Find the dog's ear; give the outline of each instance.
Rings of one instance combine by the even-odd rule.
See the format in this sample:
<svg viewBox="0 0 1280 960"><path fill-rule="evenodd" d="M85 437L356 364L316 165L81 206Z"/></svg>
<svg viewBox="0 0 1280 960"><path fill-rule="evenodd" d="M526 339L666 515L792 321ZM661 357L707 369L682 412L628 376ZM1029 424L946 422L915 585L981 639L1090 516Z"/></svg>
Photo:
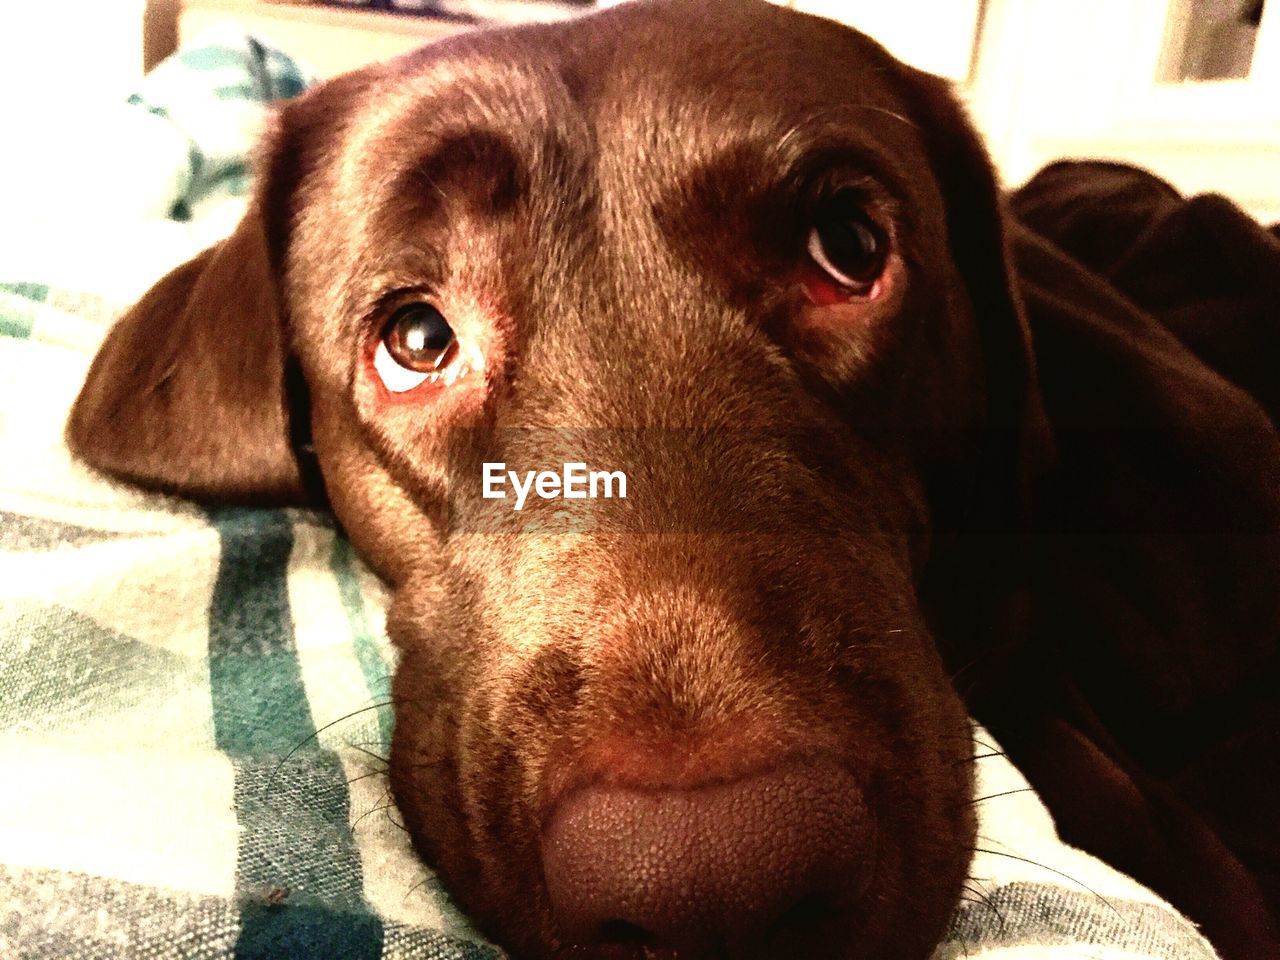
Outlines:
<svg viewBox="0 0 1280 960"><path fill-rule="evenodd" d="M292 409L286 375L288 353L279 278L292 176L293 160L282 114L264 140L255 195L245 217L231 236L168 274L114 325L96 357L66 425L70 449L95 467L150 488L219 501L298 503L308 499L291 438Z"/></svg>
<svg viewBox="0 0 1280 960"><path fill-rule="evenodd" d="M947 82L904 66L904 92L925 139L931 167L943 197L950 247L970 304L981 349L986 410L978 442L976 482L947 542L939 544L926 575L948 660L967 663L1000 647L1014 645L1027 624L1027 536L1037 508L1036 492L1053 455L1053 442L1037 380L1031 333L1015 281L1009 242L1010 217L989 155Z"/></svg>
<svg viewBox="0 0 1280 960"><path fill-rule="evenodd" d="M942 191L951 251L971 303L981 345L986 404L981 473L971 514L983 527L995 523L1001 532L1011 532L1026 519L1034 477L1051 455L1048 426L1037 381L1031 334L1015 280L1009 245L1010 214L986 148L946 81L906 67L908 96L921 125L932 169Z"/></svg>

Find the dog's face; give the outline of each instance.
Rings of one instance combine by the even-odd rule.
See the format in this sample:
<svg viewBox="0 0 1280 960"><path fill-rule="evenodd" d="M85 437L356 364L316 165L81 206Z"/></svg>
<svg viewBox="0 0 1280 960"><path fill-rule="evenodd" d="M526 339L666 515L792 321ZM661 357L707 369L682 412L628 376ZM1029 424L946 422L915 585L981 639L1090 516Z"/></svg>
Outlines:
<svg viewBox="0 0 1280 960"><path fill-rule="evenodd" d="M519 955L926 957L958 899L973 845L969 726L937 648L945 611L929 597L931 570L983 495L992 425L1017 421L1022 339L1004 268L994 190L984 157L947 93L851 30L763 4L670 2L622 7L572 24L467 36L329 83L286 108L270 145L257 204L234 237L164 280L114 331L70 421L71 443L91 461L148 484L222 498L286 500L305 496L298 447L313 449L328 499L357 547L395 586L388 630L404 654L396 679L392 785L415 843L482 927ZM626 475L626 499L492 500L481 495L485 462L522 474L575 462Z"/></svg>

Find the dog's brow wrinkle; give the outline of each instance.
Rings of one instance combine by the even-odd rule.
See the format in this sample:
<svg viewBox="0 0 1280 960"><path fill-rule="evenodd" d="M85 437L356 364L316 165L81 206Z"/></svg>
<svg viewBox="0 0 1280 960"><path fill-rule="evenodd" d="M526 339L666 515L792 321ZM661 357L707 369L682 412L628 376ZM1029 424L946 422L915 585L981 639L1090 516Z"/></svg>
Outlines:
<svg viewBox="0 0 1280 960"><path fill-rule="evenodd" d="M454 198L441 184L461 181L485 193L490 208L496 213L509 208L525 190L528 179L527 167L506 135L488 129L478 128L446 132L438 138L428 151L410 166L410 177L406 184L425 183L440 200L448 202Z"/></svg>
<svg viewBox="0 0 1280 960"><path fill-rule="evenodd" d="M889 108L871 104L859 103L835 104L811 113L792 124L777 140L777 151L786 156L794 147L796 141L802 139L812 139L819 133L837 122L845 121L861 112L870 112L886 116L899 121L916 131L921 129L919 123L903 114Z"/></svg>
<svg viewBox="0 0 1280 960"><path fill-rule="evenodd" d="M414 172L442 202L446 203L450 202L450 196L448 192L443 189L427 170L423 169L420 166L415 168Z"/></svg>

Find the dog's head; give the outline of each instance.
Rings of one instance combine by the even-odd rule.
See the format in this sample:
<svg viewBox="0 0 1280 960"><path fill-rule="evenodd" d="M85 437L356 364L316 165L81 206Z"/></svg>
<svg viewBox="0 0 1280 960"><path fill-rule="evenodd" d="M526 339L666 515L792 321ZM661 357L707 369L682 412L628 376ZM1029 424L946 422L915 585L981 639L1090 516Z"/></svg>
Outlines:
<svg viewBox="0 0 1280 960"><path fill-rule="evenodd" d="M416 844L482 926L519 954L925 957L959 898L973 844L969 725L940 653L963 597L958 548L1016 498L1016 440L1031 407L1026 345L1006 270L996 189L984 153L943 83L905 67L853 30L761 3L672 1L624 6L568 24L467 35L327 83L285 107L267 145L255 203L235 235L162 280L109 336L70 420L69 441L90 462L150 486L219 499L301 503L321 487L355 544L395 587L388 628L403 654L395 686L394 790ZM513 499L482 495L486 462L523 474L573 463L626 476L626 499Z"/></svg>

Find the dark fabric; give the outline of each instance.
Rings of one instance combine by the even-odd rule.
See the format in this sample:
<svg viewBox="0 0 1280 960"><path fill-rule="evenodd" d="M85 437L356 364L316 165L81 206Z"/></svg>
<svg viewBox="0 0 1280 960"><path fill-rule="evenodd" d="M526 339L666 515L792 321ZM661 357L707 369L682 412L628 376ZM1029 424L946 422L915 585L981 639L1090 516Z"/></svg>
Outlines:
<svg viewBox="0 0 1280 960"><path fill-rule="evenodd" d="M1031 626L1001 671L990 671L970 694L971 705L1045 797L1065 839L1098 854L1160 891L1198 922L1228 960L1280 958L1280 483L1280 239L1220 196L1180 197L1173 188L1145 172L1115 164L1071 162L1048 167L1012 196L1012 251L1030 326L1054 456L1037 486L1030 565Z"/></svg>

